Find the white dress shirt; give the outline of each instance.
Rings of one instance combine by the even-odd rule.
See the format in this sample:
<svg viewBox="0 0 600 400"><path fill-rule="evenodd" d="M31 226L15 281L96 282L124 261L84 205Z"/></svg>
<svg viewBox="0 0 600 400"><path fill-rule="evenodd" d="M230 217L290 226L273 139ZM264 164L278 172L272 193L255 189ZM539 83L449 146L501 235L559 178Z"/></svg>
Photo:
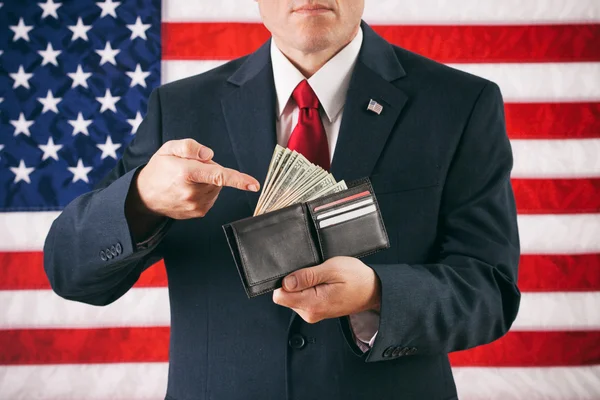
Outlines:
<svg viewBox="0 0 600 400"><path fill-rule="evenodd" d="M363 34L360 28L354 39L307 80L317 96L321 105L320 114L327 137L330 153L330 162L333 157L339 133L346 96L352 74L362 43ZM277 98L276 123L278 144L286 148L290 137L298 121L299 109L292 97L292 92L301 81L307 78L291 63L272 40L270 50ZM379 314L372 311L368 311L350 316L350 321L356 340L357 345L365 352L372 345L376 335L379 323Z"/></svg>

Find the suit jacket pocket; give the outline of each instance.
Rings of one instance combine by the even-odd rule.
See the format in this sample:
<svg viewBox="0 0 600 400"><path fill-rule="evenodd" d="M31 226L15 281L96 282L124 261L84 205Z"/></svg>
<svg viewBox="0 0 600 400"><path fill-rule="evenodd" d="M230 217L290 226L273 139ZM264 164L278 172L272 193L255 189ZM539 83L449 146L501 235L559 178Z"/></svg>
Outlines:
<svg viewBox="0 0 600 400"><path fill-rule="evenodd" d="M375 172L370 178L375 194L392 193L437 186L441 183L441 169L440 165L431 164L433 165L416 165L410 169L395 171Z"/></svg>

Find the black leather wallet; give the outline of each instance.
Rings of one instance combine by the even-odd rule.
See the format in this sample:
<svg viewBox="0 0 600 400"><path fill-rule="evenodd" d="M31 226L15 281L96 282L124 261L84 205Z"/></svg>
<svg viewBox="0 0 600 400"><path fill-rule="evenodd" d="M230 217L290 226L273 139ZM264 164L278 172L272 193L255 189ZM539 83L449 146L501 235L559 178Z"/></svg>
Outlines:
<svg viewBox="0 0 600 400"><path fill-rule="evenodd" d="M334 256L364 257L389 247L389 241L373 189L367 177L350 183L348 189L310 201L296 204L264 214L239 220L222 226L224 230L240 276L248 297L254 297L274 290L281 287L283 277L296 270L316 265Z"/></svg>

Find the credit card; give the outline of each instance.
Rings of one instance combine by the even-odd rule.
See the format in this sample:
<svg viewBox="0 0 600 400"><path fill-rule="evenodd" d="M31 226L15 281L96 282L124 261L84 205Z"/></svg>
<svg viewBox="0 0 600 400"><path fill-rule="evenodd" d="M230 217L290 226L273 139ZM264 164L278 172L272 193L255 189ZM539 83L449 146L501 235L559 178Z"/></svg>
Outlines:
<svg viewBox="0 0 600 400"><path fill-rule="evenodd" d="M333 225L341 223L347 221L372 213L376 212L376 208L374 204L369 206L365 207L341 214L332 217L327 219L322 220L319 224L319 228L324 228Z"/></svg>
<svg viewBox="0 0 600 400"><path fill-rule="evenodd" d="M370 192L367 190L341 199L315 207L313 211L315 212L340 204L357 199L362 197L369 196Z"/></svg>
<svg viewBox="0 0 600 400"><path fill-rule="evenodd" d="M373 204L373 199L370 195L368 198L332 210L324 212L318 215L317 216L317 220L321 220L332 216L340 214L359 208L369 205Z"/></svg>

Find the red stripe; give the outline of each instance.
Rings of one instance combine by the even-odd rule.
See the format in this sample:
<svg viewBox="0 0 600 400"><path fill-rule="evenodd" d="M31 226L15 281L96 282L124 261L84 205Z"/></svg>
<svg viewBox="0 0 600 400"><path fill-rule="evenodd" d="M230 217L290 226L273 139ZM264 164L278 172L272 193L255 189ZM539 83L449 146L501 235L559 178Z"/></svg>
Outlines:
<svg viewBox="0 0 600 400"><path fill-rule="evenodd" d="M4 349L0 354L0 364L8 365L144 362L168 362L169 327L149 327L145 328L60 329L10 330L0 331L0 346ZM491 344L468 350L451 354L452 366L496 366L500 367L519 366L566 366L600 364L600 331L585 331L583 332L511 332L499 340Z"/></svg>
<svg viewBox="0 0 600 400"><path fill-rule="evenodd" d="M510 332L500 339L490 344L463 351L450 354L451 363L453 367L473 366L494 367L539 367L592 365L600 363L600 331L561 332L540 331L538 332Z"/></svg>
<svg viewBox="0 0 600 400"><path fill-rule="evenodd" d="M595 103L506 103L505 107L507 130L511 139L573 139L600 138L600 103Z"/></svg>
<svg viewBox="0 0 600 400"><path fill-rule="evenodd" d="M0 364L9 365L36 364L100 363L141 362L161 362L168 361L168 344L170 331L168 327L151 327L147 328L113 328L91 329L52 329L10 330L0 331Z"/></svg>
<svg viewBox="0 0 600 400"><path fill-rule="evenodd" d="M590 178L588 179L514 179L511 181L515 195L518 213L521 214L562 214L585 213L595 213L600 211L600 178Z"/></svg>
<svg viewBox="0 0 600 400"><path fill-rule="evenodd" d="M373 26L375 30L390 42L433 59L446 63L551 62L567 62L600 61L600 24L574 24L570 25L462 26ZM254 51L270 37L269 33L262 24L251 23L162 23L162 59L195 59L226 60L236 58Z"/></svg>
<svg viewBox="0 0 600 400"><path fill-rule="evenodd" d="M600 290L600 254L581 254L577 255L523 255L520 262L519 283L520 290L528 292L545 291L595 291ZM21 290L50 289L49 285L42 266L42 254L38 252L15 252L13 253L0 253L0 290ZM159 262L144 272L134 287L166 287L167 279L163 262Z"/></svg>
<svg viewBox="0 0 600 400"><path fill-rule="evenodd" d="M581 254L568 256L558 255L522 255L520 259L518 284L521 291L526 292L543 292L560 291L564 292L573 291L596 291L600 290L600 254Z"/></svg>
<svg viewBox="0 0 600 400"><path fill-rule="evenodd" d="M50 285L43 269L43 252L0 252L0 290L25 290L50 289ZM135 287L167 287L167 279L163 262L161 261L149 268L142 274Z"/></svg>

